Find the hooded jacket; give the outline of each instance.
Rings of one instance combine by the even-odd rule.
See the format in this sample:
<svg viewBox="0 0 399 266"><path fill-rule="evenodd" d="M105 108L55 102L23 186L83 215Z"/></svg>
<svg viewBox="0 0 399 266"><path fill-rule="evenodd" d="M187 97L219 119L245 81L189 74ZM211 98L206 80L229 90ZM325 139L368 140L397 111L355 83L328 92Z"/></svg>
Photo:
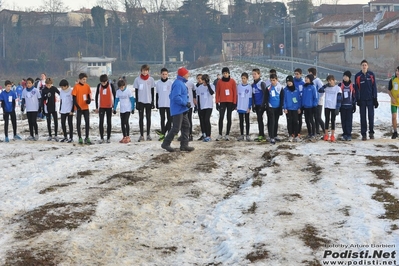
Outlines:
<svg viewBox="0 0 399 266"><path fill-rule="evenodd" d="M301 94L298 88L297 89L294 85L291 87L286 86L284 89L284 98L283 109L288 110L297 110L301 108L302 104L302 99Z"/></svg>
<svg viewBox="0 0 399 266"><path fill-rule="evenodd" d="M312 108L317 106L318 104L318 93L314 85L309 83L305 83L303 87L302 94L302 106L305 108Z"/></svg>

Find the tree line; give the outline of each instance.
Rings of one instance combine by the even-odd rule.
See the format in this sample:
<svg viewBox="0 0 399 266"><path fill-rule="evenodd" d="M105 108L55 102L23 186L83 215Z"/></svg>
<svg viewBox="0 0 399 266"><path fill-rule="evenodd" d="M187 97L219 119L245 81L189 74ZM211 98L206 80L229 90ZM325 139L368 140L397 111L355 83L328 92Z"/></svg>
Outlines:
<svg viewBox="0 0 399 266"><path fill-rule="evenodd" d="M165 39L166 56L174 56L178 58L180 50L184 52L185 60L194 61L201 57L215 56L221 54L222 40L222 33L263 32L265 39L265 43L272 43L274 48L284 41L283 30L284 20L287 16L287 8L282 2L257 1L250 3L243 0L234 0L231 6L232 10L227 16L220 11L220 1L217 5L209 0L185 0L173 10L168 9L163 1L151 1L157 8L153 7L149 13L143 12L141 1L133 0L123 0L123 13L113 8L111 2L91 8L92 23L84 20L80 26L59 25L57 15L65 9L62 0L46 0L46 4L37 12L21 12L16 23L3 20L0 32L4 38L0 39L2 50L0 69L3 73L15 72L30 73L32 68L38 68L49 73L61 73L68 69L68 65L63 59L69 57L76 57L79 53L84 56L99 56L116 57L120 68L128 68L136 61L162 61L162 53L163 35ZM307 13L302 11L296 15L296 22L308 20ZM50 22L44 25L40 21L41 16L49 17ZM303 0L307 3L306 9L311 9L311 1Z"/></svg>

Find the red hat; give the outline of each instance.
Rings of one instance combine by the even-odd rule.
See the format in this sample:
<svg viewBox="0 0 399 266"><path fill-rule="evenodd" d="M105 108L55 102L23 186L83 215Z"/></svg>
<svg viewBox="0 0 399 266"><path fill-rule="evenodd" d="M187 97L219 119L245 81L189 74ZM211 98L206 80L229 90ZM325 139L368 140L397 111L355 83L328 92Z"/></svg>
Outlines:
<svg viewBox="0 0 399 266"><path fill-rule="evenodd" d="M183 77L184 76L188 73L190 72L186 69L187 68L182 67L178 69L177 73L178 75Z"/></svg>

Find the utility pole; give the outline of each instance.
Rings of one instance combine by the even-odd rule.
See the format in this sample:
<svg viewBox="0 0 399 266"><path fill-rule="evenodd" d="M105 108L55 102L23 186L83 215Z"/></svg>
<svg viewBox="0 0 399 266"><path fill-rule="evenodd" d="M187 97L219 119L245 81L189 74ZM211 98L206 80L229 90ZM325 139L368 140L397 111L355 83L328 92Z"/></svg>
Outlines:
<svg viewBox="0 0 399 266"><path fill-rule="evenodd" d="M119 54L121 62L122 60L122 48L121 33L122 29L120 26L119 33L119 44L120 48L119 46L120 50L119 52L120 56Z"/></svg>
<svg viewBox="0 0 399 266"><path fill-rule="evenodd" d="M163 67L165 67L166 61L165 43L165 26L164 19L162 19L162 53L163 63Z"/></svg>
<svg viewBox="0 0 399 266"><path fill-rule="evenodd" d="M292 21L294 17L295 19L295 16L294 15L290 15L290 19L291 33L291 52L290 50L291 54L291 69L289 70L293 71L293 40L292 25Z"/></svg>
<svg viewBox="0 0 399 266"><path fill-rule="evenodd" d="M363 10L362 15L362 60L366 59L365 58L365 20L364 16L365 10L366 7L367 9L368 5L364 5L363 7L362 5L362 12Z"/></svg>
<svg viewBox="0 0 399 266"><path fill-rule="evenodd" d="M284 17L283 23L284 25L284 49L283 47L284 51L284 56L286 56L286 48L287 50L286 45L286 33L285 22L287 17Z"/></svg>
<svg viewBox="0 0 399 266"><path fill-rule="evenodd" d="M3 58L5 58L5 26L3 23L3 37L2 35L3 39L2 37L3 45Z"/></svg>

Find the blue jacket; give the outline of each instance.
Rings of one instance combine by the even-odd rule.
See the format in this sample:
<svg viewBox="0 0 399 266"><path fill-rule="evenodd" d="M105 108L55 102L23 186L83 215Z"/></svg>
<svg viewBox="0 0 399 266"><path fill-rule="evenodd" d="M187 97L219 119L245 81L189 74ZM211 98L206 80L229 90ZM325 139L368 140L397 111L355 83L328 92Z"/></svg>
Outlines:
<svg viewBox="0 0 399 266"><path fill-rule="evenodd" d="M22 97L22 93L23 89L22 85L18 85L16 88L15 92L16 92L18 98L21 99Z"/></svg>
<svg viewBox="0 0 399 266"><path fill-rule="evenodd" d="M274 108L278 108L282 107L284 100L284 90L282 86L279 83L275 86L270 85L268 88L268 99L269 107Z"/></svg>
<svg viewBox="0 0 399 266"><path fill-rule="evenodd" d="M355 86L356 96L356 100L359 101L365 101L370 100L377 99L377 90L374 73L370 71L367 71L364 75L362 71L360 71L355 75L354 88Z"/></svg>
<svg viewBox="0 0 399 266"><path fill-rule="evenodd" d="M169 94L170 102L170 110L171 116L178 115L188 111L190 109L187 107L187 103L189 100L188 89L186 85L184 84L188 81L186 79L180 76L177 76L177 78L173 83L171 89L170 96Z"/></svg>
<svg viewBox="0 0 399 266"><path fill-rule="evenodd" d="M0 100L2 103L2 107L4 112L11 112L15 110L15 101L17 98L15 91L11 90L8 93L5 89L0 95Z"/></svg>
<svg viewBox="0 0 399 266"><path fill-rule="evenodd" d="M288 110L297 110L301 108L302 106L302 98L298 88L296 86L294 91L291 91L287 85L284 89L284 100L283 109Z"/></svg>
<svg viewBox="0 0 399 266"><path fill-rule="evenodd" d="M302 92L302 106L305 108L312 108L317 106L318 104L318 93L316 90L315 86L312 84L304 84L304 86Z"/></svg>
<svg viewBox="0 0 399 266"><path fill-rule="evenodd" d="M253 90L252 94L253 104L256 105L262 105L264 96L264 90L266 90L266 83L260 79L256 81L252 84L252 90Z"/></svg>
<svg viewBox="0 0 399 266"><path fill-rule="evenodd" d="M302 94L302 89L301 90L300 86L301 84L303 88L303 86L305 83L303 79L302 78L298 79L295 77L294 78L294 86L299 89Z"/></svg>

